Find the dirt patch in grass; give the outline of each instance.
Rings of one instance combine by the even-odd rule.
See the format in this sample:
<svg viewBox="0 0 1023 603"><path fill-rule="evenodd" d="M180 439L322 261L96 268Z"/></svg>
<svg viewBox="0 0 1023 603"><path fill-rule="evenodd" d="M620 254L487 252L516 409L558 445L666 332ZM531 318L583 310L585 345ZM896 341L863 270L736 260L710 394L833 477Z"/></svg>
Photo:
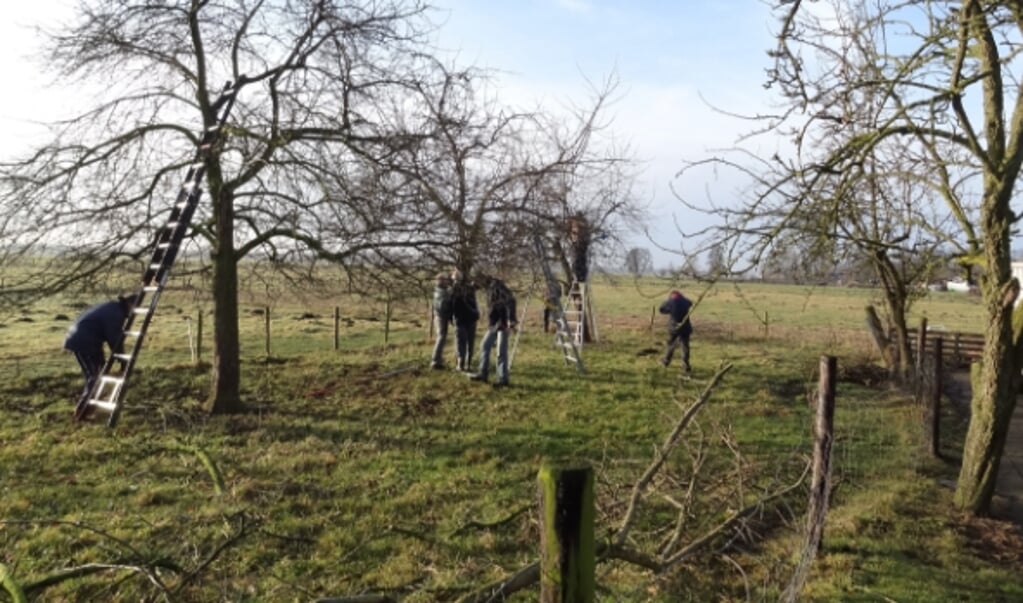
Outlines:
<svg viewBox="0 0 1023 603"><path fill-rule="evenodd" d="M969 548L977 556L983 559L1005 565L1016 570L1023 570L1023 527L1010 522L995 519L963 517L957 528L966 541Z"/></svg>

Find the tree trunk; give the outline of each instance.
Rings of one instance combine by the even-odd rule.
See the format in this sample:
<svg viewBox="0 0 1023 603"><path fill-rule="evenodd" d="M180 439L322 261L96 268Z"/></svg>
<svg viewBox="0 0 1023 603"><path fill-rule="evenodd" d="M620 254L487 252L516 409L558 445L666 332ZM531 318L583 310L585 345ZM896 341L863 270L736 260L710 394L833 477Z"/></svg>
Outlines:
<svg viewBox="0 0 1023 603"><path fill-rule="evenodd" d="M208 403L210 414L227 414L240 412L242 407L240 396L240 354L238 316L238 264L234 246L234 216L232 195L222 189L216 191L211 183L216 239L212 254L214 314L214 347L211 391Z"/></svg>
<svg viewBox="0 0 1023 603"><path fill-rule="evenodd" d="M973 395L969 428L964 445L963 456L954 502L959 509L978 515L988 515L1011 417L1016 405L1016 389L1019 383L1013 331L1013 304L1019 291L1019 283L1011 275L1010 230L1008 192L987 194L982 210L985 237L983 246L984 272L981 281L983 298L989 320L985 332L985 342L979 369L973 380ZM1009 190L986 181L987 189L998 188L1003 191Z"/></svg>
<svg viewBox="0 0 1023 603"><path fill-rule="evenodd" d="M963 458L954 499L956 507L976 515L988 515L995 488L998 471L1012 413L1015 407L1016 396L1012 386L1015 380L1012 375L1014 363L1009 352L1011 339L1006 328L1008 313L1003 311L999 317L993 316L985 333L986 341L980 365L972 374L973 396L971 403L971 417L963 451Z"/></svg>
<svg viewBox="0 0 1023 603"><path fill-rule="evenodd" d="M884 362L889 371L893 371L895 362L892 346L886 330L876 310L872 305L868 305L865 309L868 330L878 350L881 354Z"/></svg>

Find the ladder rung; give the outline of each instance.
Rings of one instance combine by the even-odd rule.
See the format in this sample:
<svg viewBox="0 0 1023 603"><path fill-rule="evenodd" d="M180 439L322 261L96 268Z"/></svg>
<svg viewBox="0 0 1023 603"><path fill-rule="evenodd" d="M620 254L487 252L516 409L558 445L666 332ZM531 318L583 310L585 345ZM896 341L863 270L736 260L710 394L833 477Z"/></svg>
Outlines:
<svg viewBox="0 0 1023 603"><path fill-rule="evenodd" d="M100 376L100 381L103 383L107 383L122 384L124 381L123 377L118 377L107 375Z"/></svg>
<svg viewBox="0 0 1023 603"><path fill-rule="evenodd" d="M125 336L138 337L142 335L141 331L125 331L124 334Z"/></svg>
<svg viewBox="0 0 1023 603"><path fill-rule="evenodd" d="M176 221L170 221L166 224L166 228L171 229L175 229L179 225L179 221L174 220Z"/></svg>
<svg viewBox="0 0 1023 603"><path fill-rule="evenodd" d="M131 354L123 353L119 353L117 354L113 354L112 356L117 359L125 361L127 361L131 359Z"/></svg>
<svg viewBox="0 0 1023 603"><path fill-rule="evenodd" d="M136 314L144 315L149 313L151 308L148 306L141 306L133 309L133 312Z"/></svg>
<svg viewBox="0 0 1023 603"><path fill-rule="evenodd" d="M155 263L150 264L150 269L153 270L158 270L163 267L163 264L159 262L155 262Z"/></svg>
<svg viewBox="0 0 1023 603"><path fill-rule="evenodd" d="M151 285L141 288L145 292L154 292L159 290L159 286Z"/></svg>
<svg viewBox="0 0 1023 603"><path fill-rule="evenodd" d="M109 412L113 412L117 407L116 403L104 400L91 399L87 402L89 406L96 407L105 411Z"/></svg>

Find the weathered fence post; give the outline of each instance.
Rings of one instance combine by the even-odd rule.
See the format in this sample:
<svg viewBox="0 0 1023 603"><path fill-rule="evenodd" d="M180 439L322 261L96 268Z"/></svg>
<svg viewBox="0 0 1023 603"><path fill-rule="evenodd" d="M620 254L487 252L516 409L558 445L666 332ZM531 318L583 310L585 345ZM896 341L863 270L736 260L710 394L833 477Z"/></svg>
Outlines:
<svg viewBox="0 0 1023 603"><path fill-rule="evenodd" d="M592 468L585 465L556 467L544 462L538 475L541 512L541 587L540 602L545 603L593 603L595 596L595 568L596 562L594 528L594 477Z"/></svg>
<svg viewBox="0 0 1023 603"><path fill-rule="evenodd" d="M333 347L334 351L339 351L340 345L340 311L339 306L335 306L333 316Z"/></svg>
<svg viewBox="0 0 1023 603"><path fill-rule="evenodd" d="M837 359L832 356L822 356L820 362L820 372L814 433L814 450L809 502L807 514L807 527L805 540L799 564L781 598L783 602L792 603L798 600L814 560L823 547L823 535L829 502L831 469L832 446L834 442L834 419L837 370Z"/></svg>
<svg viewBox="0 0 1023 603"><path fill-rule="evenodd" d="M185 316L187 335L188 345L190 353L190 359L193 365L196 361L196 353L195 344L192 327L192 320L190 316Z"/></svg>
<svg viewBox="0 0 1023 603"><path fill-rule="evenodd" d="M940 458L940 421L943 374L943 338L939 336L934 339L934 375L932 387L932 394L929 406L929 451L933 457Z"/></svg>
<svg viewBox="0 0 1023 603"><path fill-rule="evenodd" d="M271 354L271 345L270 341L271 337L270 314L270 307L265 305L264 310L265 343L265 353L268 358Z"/></svg>
<svg viewBox="0 0 1023 603"><path fill-rule="evenodd" d="M391 319L392 311L392 301L391 296L389 291L388 296L386 301L385 312L385 320L384 343L388 343L389 339L389 331Z"/></svg>
<svg viewBox="0 0 1023 603"><path fill-rule="evenodd" d="M196 327L196 344L195 348L196 352L195 359L195 364L197 365L201 363L203 332L203 313L200 307L197 314Z"/></svg>
<svg viewBox="0 0 1023 603"><path fill-rule="evenodd" d="M657 310L657 306L653 306L651 310L650 325L650 331L653 332L654 330L654 323Z"/></svg>
<svg viewBox="0 0 1023 603"><path fill-rule="evenodd" d="M820 532L817 538L817 551L821 550L824 522L827 511L831 470L831 453L834 440L834 420L837 373L837 358L832 356L821 356L817 412L816 413L813 475L810 489L811 495L809 509L813 523L813 529Z"/></svg>
<svg viewBox="0 0 1023 603"><path fill-rule="evenodd" d="M927 320L925 316L921 320L919 328L916 334L915 349L915 355L913 363L913 382L915 402L921 406L925 404L925 397L926 381L924 371L926 367L927 327Z"/></svg>
<svg viewBox="0 0 1023 603"><path fill-rule="evenodd" d="M927 333L927 320L925 316L921 320L917 336L915 371L918 380L922 380L923 371L925 364L924 360L926 347Z"/></svg>

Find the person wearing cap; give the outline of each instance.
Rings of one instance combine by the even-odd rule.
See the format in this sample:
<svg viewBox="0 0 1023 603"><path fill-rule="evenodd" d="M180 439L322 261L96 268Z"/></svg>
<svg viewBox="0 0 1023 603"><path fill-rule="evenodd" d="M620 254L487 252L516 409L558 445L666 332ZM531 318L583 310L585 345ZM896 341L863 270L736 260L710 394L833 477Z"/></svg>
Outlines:
<svg viewBox="0 0 1023 603"><path fill-rule="evenodd" d="M683 366L686 372L691 372L690 357L690 337L693 331L690 316L692 308L692 302L677 290L672 290L667 298L659 308L659 313L668 315L668 338L665 354L660 361L663 366L669 366L675 350L681 346Z"/></svg>
<svg viewBox="0 0 1023 603"><path fill-rule="evenodd" d="M447 340L448 328L452 320L451 279L447 273L441 273L437 275L433 296L432 304L434 315L434 321L437 331L437 335L432 355L431 364L432 369L439 370L444 368L443 353Z"/></svg>
<svg viewBox="0 0 1023 603"><path fill-rule="evenodd" d="M510 289L500 279L484 276L479 279L479 284L484 286L487 292L488 310L488 330L481 343L479 371L470 377L473 381L486 382L488 378L491 352L496 343L497 348L496 371L497 380L494 385L495 389L510 386L509 375L508 341L511 331L517 326L516 301Z"/></svg>
<svg viewBox="0 0 1023 603"><path fill-rule="evenodd" d="M85 381L79 404L87 399L106 361L103 346L105 342L113 354L123 353L123 326L129 313L135 305L137 297L133 294L94 305L81 314L68 329L63 345L63 349L73 353L81 369Z"/></svg>
<svg viewBox="0 0 1023 603"><path fill-rule="evenodd" d="M452 274L452 295L451 299L452 315L455 328L455 342L457 362L457 371L469 371L470 369L476 333L477 324L480 317L475 288L470 280L456 269Z"/></svg>

